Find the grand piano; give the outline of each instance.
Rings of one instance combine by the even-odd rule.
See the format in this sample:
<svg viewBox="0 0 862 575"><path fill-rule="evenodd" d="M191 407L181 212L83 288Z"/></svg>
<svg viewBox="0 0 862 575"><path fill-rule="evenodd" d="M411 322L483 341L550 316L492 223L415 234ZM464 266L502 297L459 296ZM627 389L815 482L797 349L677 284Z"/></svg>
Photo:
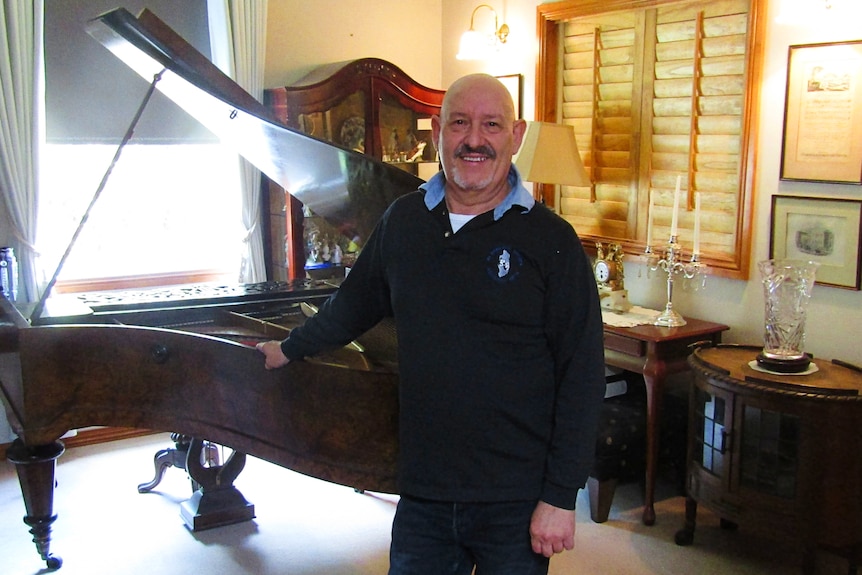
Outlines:
<svg viewBox="0 0 862 575"><path fill-rule="evenodd" d="M0 297L0 388L17 437L6 453L17 469L26 509L25 521L38 551L50 570L60 568L63 560L50 552L55 465L64 448L60 439L67 431L92 426L117 426L169 431L210 441L319 479L363 490L395 493L397 472L397 365L393 324L385 321L349 347L268 372L255 342L282 337L307 317L307 310L327 297L337 287L321 281L301 281L194 289L178 298L153 290L130 297L51 298L29 319L8 301ZM94 19L87 30L91 35L305 205L340 228L365 237L380 213L369 212L368 205L384 208L398 196L416 189L421 180L392 166L286 128L273 120L268 111L147 10L136 17L120 8ZM225 466L226 484L235 470Z"/></svg>

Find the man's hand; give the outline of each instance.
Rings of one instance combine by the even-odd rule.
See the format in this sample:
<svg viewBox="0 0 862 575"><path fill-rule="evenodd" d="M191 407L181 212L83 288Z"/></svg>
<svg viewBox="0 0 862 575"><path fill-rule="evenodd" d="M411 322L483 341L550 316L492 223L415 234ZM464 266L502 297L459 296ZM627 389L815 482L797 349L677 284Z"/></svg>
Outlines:
<svg viewBox="0 0 862 575"><path fill-rule="evenodd" d="M532 516L530 530L532 548L535 553L550 557L565 550L571 550L574 546L575 522L575 511L555 507L540 500Z"/></svg>
<svg viewBox="0 0 862 575"><path fill-rule="evenodd" d="M281 349L281 341L269 341L256 344L256 349L265 355L265 367L270 370L282 367L288 364L290 360L284 355Z"/></svg>

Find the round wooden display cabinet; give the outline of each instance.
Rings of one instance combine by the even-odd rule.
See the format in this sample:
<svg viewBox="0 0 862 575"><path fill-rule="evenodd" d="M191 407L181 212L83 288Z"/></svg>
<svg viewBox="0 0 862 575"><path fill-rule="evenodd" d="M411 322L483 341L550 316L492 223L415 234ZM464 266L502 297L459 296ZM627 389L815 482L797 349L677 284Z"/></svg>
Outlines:
<svg viewBox="0 0 862 575"><path fill-rule="evenodd" d="M837 552L850 560L849 572L854 574L862 546L862 373L857 367L841 362L815 358L807 372L792 375L764 372L755 361L761 348L752 346L720 345L696 349L687 360L694 374L690 397L686 512L685 527L676 534L676 543L686 545L693 543L698 505L704 505L720 517L723 526L738 526L797 541L804 547L802 573L814 573L817 547Z"/></svg>

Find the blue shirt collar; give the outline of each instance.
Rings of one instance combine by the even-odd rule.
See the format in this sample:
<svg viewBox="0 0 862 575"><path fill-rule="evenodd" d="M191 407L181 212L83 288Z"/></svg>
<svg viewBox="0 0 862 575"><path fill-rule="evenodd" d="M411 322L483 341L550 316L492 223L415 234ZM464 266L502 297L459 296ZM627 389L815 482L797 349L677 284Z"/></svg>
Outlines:
<svg viewBox="0 0 862 575"><path fill-rule="evenodd" d="M498 220L511 208L517 205L523 208L522 213L529 212L535 204L535 200L532 195L524 186L519 173L515 166L511 165L508 176L510 191L501 203L494 208L494 221ZM424 199L426 207L430 210L437 206L445 197L445 173L441 170L428 181L418 187L425 192Z"/></svg>

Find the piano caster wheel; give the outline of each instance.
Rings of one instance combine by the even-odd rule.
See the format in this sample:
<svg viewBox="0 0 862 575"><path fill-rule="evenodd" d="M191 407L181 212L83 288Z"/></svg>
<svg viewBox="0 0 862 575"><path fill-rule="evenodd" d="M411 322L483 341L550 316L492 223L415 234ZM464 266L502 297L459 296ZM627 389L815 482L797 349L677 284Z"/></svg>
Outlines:
<svg viewBox="0 0 862 575"><path fill-rule="evenodd" d="M47 569L53 571L60 569L62 567L63 561L60 557L53 555L49 555L45 558Z"/></svg>

